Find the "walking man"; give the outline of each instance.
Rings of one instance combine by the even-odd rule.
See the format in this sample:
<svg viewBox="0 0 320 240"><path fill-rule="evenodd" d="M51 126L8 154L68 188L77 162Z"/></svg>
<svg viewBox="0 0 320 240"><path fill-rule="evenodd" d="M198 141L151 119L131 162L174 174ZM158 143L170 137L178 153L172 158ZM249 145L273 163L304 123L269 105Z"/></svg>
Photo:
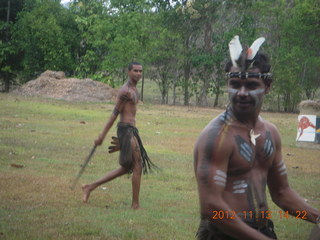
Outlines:
<svg viewBox="0 0 320 240"><path fill-rule="evenodd" d="M111 147L111 151L113 152L117 150L117 146L119 143L120 152L119 161L120 167L108 173L100 179L90 184L86 184L82 186L83 194L83 202L87 203L91 192L100 185L110 181L127 173L132 173L132 203L131 207L136 210L140 208L139 197L141 178L142 172L147 173L154 165L149 158L144 148L141 140L139 136L138 130L135 126L136 122L135 118L139 99L139 94L136 87L142 76L143 69L141 64L137 62L131 62L128 67L128 80L120 89L118 93L115 107L109 119L106 123L101 134L95 139L94 144L98 146L102 144L107 134L117 118L120 114L120 120L117 126L117 132L118 138L113 140L116 146Z"/></svg>

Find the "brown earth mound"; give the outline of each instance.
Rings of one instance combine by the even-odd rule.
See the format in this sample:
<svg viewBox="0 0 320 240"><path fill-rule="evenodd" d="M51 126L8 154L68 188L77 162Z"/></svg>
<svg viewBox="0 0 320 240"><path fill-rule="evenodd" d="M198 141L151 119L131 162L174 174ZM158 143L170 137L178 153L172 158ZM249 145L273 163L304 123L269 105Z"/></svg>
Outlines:
<svg viewBox="0 0 320 240"><path fill-rule="evenodd" d="M306 101L302 101L299 105L300 113L303 114L308 114L320 116L320 100L304 100Z"/></svg>
<svg viewBox="0 0 320 240"><path fill-rule="evenodd" d="M112 88L108 85L91 79L87 79L65 78L65 72L56 72L48 70L43 73L36 79L32 80L21 86L17 89L12 92L14 93L26 96L38 96L59 99L69 101L99 102L110 101L114 101L117 94L117 90Z"/></svg>

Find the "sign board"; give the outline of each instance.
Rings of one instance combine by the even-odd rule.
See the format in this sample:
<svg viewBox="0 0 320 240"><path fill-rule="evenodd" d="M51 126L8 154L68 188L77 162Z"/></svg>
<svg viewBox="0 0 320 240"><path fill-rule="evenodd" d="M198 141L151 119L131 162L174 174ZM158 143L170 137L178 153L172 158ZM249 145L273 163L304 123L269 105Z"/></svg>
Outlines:
<svg viewBox="0 0 320 240"><path fill-rule="evenodd" d="M315 115L299 115L298 117L298 121L297 134L296 141L319 143L320 143L320 118Z"/></svg>

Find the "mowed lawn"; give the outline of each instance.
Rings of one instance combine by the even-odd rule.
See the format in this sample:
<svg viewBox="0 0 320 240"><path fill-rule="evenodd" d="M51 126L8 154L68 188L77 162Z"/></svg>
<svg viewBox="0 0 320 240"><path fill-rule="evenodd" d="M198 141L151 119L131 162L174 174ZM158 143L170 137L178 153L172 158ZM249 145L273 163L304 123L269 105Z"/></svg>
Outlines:
<svg viewBox="0 0 320 240"><path fill-rule="evenodd" d="M154 163L161 167L163 171L143 177L140 196L142 210L134 211L130 209L131 199L131 178L124 176L102 186L92 193L88 204L82 204L81 184L91 182L101 177L107 172L118 167L118 153L108 154L107 149L111 137L117 133L114 125L103 145L99 147L74 190L70 187L93 144L93 140L97 137L113 109L113 103L71 103L63 101L35 98L29 98L0 93L0 239L60 239L107 239L113 240L118 239L161 240L165 239L184 240L193 239L199 223L199 209L197 188L193 168L193 147L199 133L209 121L223 111L223 109L166 106L145 104L140 104L137 116L137 125L146 149ZM291 186L313 206L320 209L320 150L296 148L295 143L297 120L298 115L262 112L261 116L277 125L282 136L283 156L287 166ZM279 239L306 239L313 225L302 220L281 218L279 210L269 199L269 204Z"/></svg>

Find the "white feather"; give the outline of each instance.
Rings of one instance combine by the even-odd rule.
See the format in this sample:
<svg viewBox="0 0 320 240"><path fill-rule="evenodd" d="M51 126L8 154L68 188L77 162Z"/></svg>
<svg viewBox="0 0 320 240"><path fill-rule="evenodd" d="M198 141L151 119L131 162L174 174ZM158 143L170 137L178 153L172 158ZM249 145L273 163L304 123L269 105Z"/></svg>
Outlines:
<svg viewBox="0 0 320 240"><path fill-rule="evenodd" d="M247 58L248 60L252 60L254 58L258 51L261 45L264 43L265 39L264 37L259 37L261 38L256 39L253 43L248 50L248 54Z"/></svg>
<svg viewBox="0 0 320 240"><path fill-rule="evenodd" d="M238 60L240 56L243 49L239 39L239 36L237 35L233 37L233 38L229 43L229 48L231 60L233 64L233 66L237 67L236 61Z"/></svg>

